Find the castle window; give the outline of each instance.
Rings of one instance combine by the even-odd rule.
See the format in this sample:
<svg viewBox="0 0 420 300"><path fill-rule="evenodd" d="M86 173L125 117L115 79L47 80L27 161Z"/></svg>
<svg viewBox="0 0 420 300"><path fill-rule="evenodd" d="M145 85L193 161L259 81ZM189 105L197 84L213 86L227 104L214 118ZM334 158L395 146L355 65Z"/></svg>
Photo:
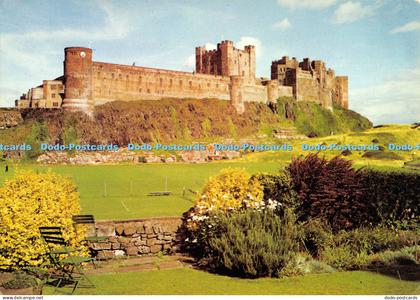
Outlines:
<svg viewBox="0 0 420 300"><path fill-rule="evenodd" d="M119 78L121 81L122 77L122 76L123 75L119 74Z"/></svg>
<svg viewBox="0 0 420 300"><path fill-rule="evenodd" d="M113 72L111 77L112 77L113 80L115 78L115 74Z"/></svg>
<svg viewBox="0 0 420 300"><path fill-rule="evenodd" d="M58 87L55 85L51 85L51 89L54 90Z"/></svg>
<svg viewBox="0 0 420 300"><path fill-rule="evenodd" d="M53 102L53 107L58 107L58 102Z"/></svg>
<svg viewBox="0 0 420 300"><path fill-rule="evenodd" d="M192 81L189 81L189 86L192 87Z"/></svg>
<svg viewBox="0 0 420 300"><path fill-rule="evenodd" d="M179 80L179 85L182 86L183 82L182 80Z"/></svg>
<svg viewBox="0 0 420 300"><path fill-rule="evenodd" d="M147 93L151 94L150 93L150 89L147 89Z"/></svg>
<svg viewBox="0 0 420 300"><path fill-rule="evenodd" d="M170 78L170 86L172 86L173 82L172 78L171 80Z"/></svg>
<svg viewBox="0 0 420 300"><path fill-rule="evenodd" d="M57 97L56 96L56 94L52 93L51 96L53 98Z"/></svg>
<svg viewBox="0 0 420 300"><path fill-rule="evenodd" d="M143 82L142 81L142 77L140 75L139 77L139 83Z"/></svg>
<svg viewBox="0 0 420 300"><path fill-rule="evenodd" d="M160 83L160 85L161 87L163 83L163 79L161 78L159 79Z"/></svg>

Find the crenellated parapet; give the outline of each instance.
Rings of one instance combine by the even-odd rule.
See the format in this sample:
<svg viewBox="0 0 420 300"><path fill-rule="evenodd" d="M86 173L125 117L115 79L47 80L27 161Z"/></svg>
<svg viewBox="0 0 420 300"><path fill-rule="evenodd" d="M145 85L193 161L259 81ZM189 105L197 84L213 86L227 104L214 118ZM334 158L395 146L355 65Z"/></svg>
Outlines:
<svg viewBox="0 0 420 300"><path fill-rule="evenodd" d="M348 108L348 78L344 76L335 76L333 69L327 69L324 62L319 60L311 61L308 57L300 62L295 58L283 57L271 64L271 79L256 78L256 46L248 45L241 49L235 48L232 41L226 40L219 42L215 50L208 50L204 47L195 48L196 63L195 72L187 72L167 70L130 65L125 65L94 61L92 49L83 47L69 47L64 49L64 71L62 76L53 80L45 80L42 85L31 89L16 102L16 106L20 108L34 107L59 108L71 111L82 111L89 114L93 112L94 106L114 101L158 100L165 98L184 98L207 99L215 98L230 101L240 114L244 111L246 102L274 103L280 97L293 97L298 101L312 101L332 110L333 103Z"/></svg>
<svg viewBox="0 0 420 300"><path fill-rule="evenodd" d="M335 76L335 72L331 69L327 69L325 63L320 60L311 61L308 57L299 62L295 58L289 59L286 55L279 60L272 62L271 71L271 79L278 81L280 85L289 86L293 88L293 97L298 101L311 101L316 102L327 108L332 109L334 103L347 108L348 106L348 82L347 77L339 76Z"/></svg>

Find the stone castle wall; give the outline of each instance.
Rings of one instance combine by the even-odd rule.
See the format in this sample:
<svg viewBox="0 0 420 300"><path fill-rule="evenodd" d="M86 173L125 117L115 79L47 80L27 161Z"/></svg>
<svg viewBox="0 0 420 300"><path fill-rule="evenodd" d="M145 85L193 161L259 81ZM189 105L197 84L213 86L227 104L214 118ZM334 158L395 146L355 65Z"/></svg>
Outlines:
<svg viewBox="0 0 420 300"><path fill-rule="evenodd" d="M203 47L196 47L196 71L191 73L92 61L92 49L81 47L65 47L64 75L52 81L44 81L43 85L31 90L16 101L16 106L20 108L33 107L62 108L66 110L74 110L92 113L94 106L113 101L158 100L164 98L175 98L179 99L192 98L203 100L213 98L230 101L239 113L244 112L244 102L274 102L281 96L292 97L299 101L313 101L327 108L332 108L334 102L348 108L348 79L344 76L336 77L331 69L326 69L323 61L312 61L305 59L301 62L285 57L271 64L271 79L256 78L255 73L256 62L255 47L251 45L245 46L243 50L234 48L232 41L221 41L215 50L207 50ZM59 89L54 91L55 86Z"/></svg>
<svg viewBox="0 0 420 300"><path fill-rule="evenodd" d="M181 218L177 217L166 217L162 218L154 218L130 220L112 221L96 221L97 236L106 236L107 240L96 243L91 243L89 247L96 252L96 258L101 260L115 258L113 257L132 256L158 254L159 252L166 253L173 253L179 251L180 239L178 231L182 223Z"/></svg>
<svg viewBox="0 0 420 300"><path fill-rule="evenodd" d="M171 71L141 67L129 66L98 62L94 62L92 71L93 75L93 98L96 105L102 104L106 102L118 100L126 101L145 100L158 100L164 97L175 98L217 98L223 100L230 100L229 91L229 77L215 76L175 71Z"/></svg>
<svg viewBox="0 0 420 300"><path fill-rule="evenodd" d="M298 101L310 101L318 103L327 108L332 109L334 103L348 109L348 76L335 76L333 69L327 69L324 62L318 60L312 61L306 58L299 63L295 58L289 59L286 55L279 60L272 62L271 71L271 80L278 80L280 85L289 86L293 88L293 97Z"/></svg>

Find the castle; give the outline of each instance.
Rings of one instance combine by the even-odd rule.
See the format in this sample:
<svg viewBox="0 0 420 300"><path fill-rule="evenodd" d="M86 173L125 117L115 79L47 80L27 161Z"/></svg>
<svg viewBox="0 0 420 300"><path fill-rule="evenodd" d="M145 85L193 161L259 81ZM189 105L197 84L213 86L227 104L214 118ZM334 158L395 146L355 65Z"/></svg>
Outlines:
<svg viewBox="0 0 420 300"><path fill-rule="evenodd" d="M65 47L64 75L53 80L44 80L41 86L32 88L15 101L16 108L63 108L63 110L92 112L94 107L111 101L158 100L164 98L186 98L207 99L214 98L230 101L239 113L244 112L244 102L259 102L266 103L275 102L280 97L292 97L298 101L313 101L331 110L334 103L348 109L348 76L335 76L334 71L325 67L325 63L319 60L311 61L306 57L301 63L294 58L290 59L286 56L279 60L271 62L271 79L263 78L256 78L256 60L255 47L251 45L245 46L244 50L234 48L232 41L221 41L215 50L207 50L203 47L196 47L196 65L195 72L184 72L92 61L92 49L81 47Z"/></svg>

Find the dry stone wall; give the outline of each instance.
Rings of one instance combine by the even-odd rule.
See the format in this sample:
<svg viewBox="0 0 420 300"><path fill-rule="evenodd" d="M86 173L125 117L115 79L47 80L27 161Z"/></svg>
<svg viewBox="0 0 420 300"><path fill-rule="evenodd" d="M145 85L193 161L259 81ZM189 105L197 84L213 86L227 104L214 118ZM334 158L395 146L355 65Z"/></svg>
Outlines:
<svg viewBox="0 0 420 300"><path fill-rule="evenodd" d="M100 260L111 259L117 257L130 256L153 255L160 253L168 254L179 251L180 238L179 229L182 223L181 218L177 217L167 217L163 218L156 218L113 221L102 221L96 222L97 235L107 237L107 239L98 243L90 243L90 247L96 255L96 258Z"/></svg>

